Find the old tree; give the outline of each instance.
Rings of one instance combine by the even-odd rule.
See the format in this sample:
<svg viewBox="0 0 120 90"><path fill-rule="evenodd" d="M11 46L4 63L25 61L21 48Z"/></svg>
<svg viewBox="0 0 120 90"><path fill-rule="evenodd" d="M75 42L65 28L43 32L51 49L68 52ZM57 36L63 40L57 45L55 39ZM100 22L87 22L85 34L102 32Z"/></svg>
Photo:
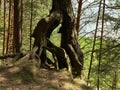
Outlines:
<svg viewBox="0 0 120 90"><path fill-rule="evenodd" d="M46 50L50 51L52 53L53 57L55 60L55 65L57 69L68 68L68 70L72 72L72 73L75 72L75 75L80 76L82 74L83 66L83 54L80 49L80 47L77 40L77 34L78 36L76 29L75 23L75 19L72 7L71 1L69 0L53 0L52 5L52 9L50 10L50 14L46 17L41 19L38 23L32 35L31 36L35 38L34 44L33 46L33 50L37 50L36 52L38 56L39 58L40 56L41 65L44 65L47 59L46 54ZM49 39L53 30L59 25L60 23L61 25L61 27L58 33L61 33L61 46L59 47L55 46Z"/></svg>

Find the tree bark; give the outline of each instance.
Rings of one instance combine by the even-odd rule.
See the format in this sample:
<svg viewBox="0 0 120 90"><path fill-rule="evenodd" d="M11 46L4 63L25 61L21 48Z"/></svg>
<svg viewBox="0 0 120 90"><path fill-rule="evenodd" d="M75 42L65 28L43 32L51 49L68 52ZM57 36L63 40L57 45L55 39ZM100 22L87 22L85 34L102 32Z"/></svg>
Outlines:
<svg viewBox="0 0 120 90"><path fill-rule="evenodd" d="M77 18L76 22L77 21L76 23L76 28L78 34L79 32L80 20L81 14L82 2L82 0L78 0L78 7Z"/></svg>
<svg viewBox="0 0 120 90"><path fill-rule="evenodd" d="M59 32L62 34L61 39L61 47L64 48L68 55L69 55L71 63L73 70L73 72L76 72L76 75L80 75L83 73L81 73L83 69L83 62L84 64L83 59L83 53L82 53L79 45L77 39L77 35L75 23L75 19L72 7L71 1L69 0L62 0L62 1L60 0L60 5L61 3L60 7L61 5L61 9L63 16L63 21L62 26Z"/></svg>
<svg viewBox="0 0 120 90"><path fill-rule="evenodd" d="M1 17L1 0L0 1L0 19Z"/></svg>
<svg viewBox="0 0 120 90"><path fill-rule="evenodd" d="M11 46L12 48L12 42L11 44L12 40L11 42L12 36L12 23L13 17L12 16L13 12L12 14L13 4L13 0L10 0L9 3L9 14L8 27L7 37L6 50L6 54L8 54L12 53Z"/></svg>
<svg viewBox="0 0 120 90"><path fill-rule="evenodd" d="M71 70L71 64L69 58L69 57L64 49L60 47L55 46L52 42L51 43L49 39L47 39L47 47L44 48L51 52L55 61L55 65L57 69L57 70L65 68L67 68L69 72L73 72Z"/></svg>
<svg viewBox="0 0 120 90"><path fill-rule="evenodd" d="M51 37L50 36L50 35L56 26L59 25L60 14L57 12L53 12L45 18L43 18L40 20L35 28L35 29L32 35L31 36L35 38L34 44L33 47L38 47L37 55L38 53L38 55L41 59L42 64L44 64L46 60L46 50L42 48L46 46L47 46L47 38Z"/></svg>
<svg viewBox="0 0 120 90"><path fill-rule="evenodd" d="M13 39L14 43L13 42L14 47L14 52L16 53L20 53L21 43L21 7L20 9L21 5L21 0L14 0L14 26L13 37L14 41Z"/></svg>
<svg viewBox="0 0 120 90"><path fill-rule="evenodd" d="M4 0L4 28L3 41L3 54L4 56L5 52L6 46L5 48L6 42L6 0Z"/></svg>

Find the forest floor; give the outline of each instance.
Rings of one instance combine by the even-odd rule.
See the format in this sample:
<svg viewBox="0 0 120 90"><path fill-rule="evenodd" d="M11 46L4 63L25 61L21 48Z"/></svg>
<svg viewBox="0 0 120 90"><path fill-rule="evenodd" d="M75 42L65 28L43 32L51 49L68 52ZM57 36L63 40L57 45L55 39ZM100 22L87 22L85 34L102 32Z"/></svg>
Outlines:
<svg viewBox="0 0 120 90"><path fill-rule="evenodd" d="M4 68L0 66L0 90L93 90L89 87L88 87L84 81L78 78L74 79L72 79L71 75L70 75L66 69L65 69L58 71L57 71L53 69L49 70L51 69L40 68L39 72L36 78L33 79L30 75L23 72L19 73L9 74L8 72L8 68Z"/></svg>

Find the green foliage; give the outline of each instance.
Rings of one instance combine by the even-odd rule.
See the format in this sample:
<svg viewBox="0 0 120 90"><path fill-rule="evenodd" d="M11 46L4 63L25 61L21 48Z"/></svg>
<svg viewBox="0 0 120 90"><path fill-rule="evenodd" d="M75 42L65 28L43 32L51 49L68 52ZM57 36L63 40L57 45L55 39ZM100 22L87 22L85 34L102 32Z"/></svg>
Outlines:
<svg viewBox="0 0 120 90"><path fill-rule="evenodd" d="M103 43L102 48L103 46L102 52L101 69L100 79L100 83L101 87L103 90L113 85L113 83L115 83L117 88L120 88L120 80L118 79L120 75L120 52L119 43L118 41L110 40L103 40ZM81 38L80 36L79 38L81 47L84 54L84 63L85 61L84 65L86 78L87 81L87 76L89 68L90 58L91 58L91 54L93 43L93 39L85 37ZM100 41L98 38L95 45L94 57L93 58L92 67L89 83L91 83L91 85L95 85L96 87L97 83L98 67L99 53ZM118 44L119 46L117 46Z"/></svg>

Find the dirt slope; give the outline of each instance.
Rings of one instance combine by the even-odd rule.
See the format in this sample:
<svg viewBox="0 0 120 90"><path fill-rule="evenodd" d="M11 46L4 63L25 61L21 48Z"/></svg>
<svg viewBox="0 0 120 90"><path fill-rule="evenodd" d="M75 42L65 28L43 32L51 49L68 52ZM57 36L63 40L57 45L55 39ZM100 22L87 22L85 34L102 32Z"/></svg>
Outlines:
<svg viewBox="0 0 120 90"><path fill-rule="evenodd" d="M3 69L0 69L0 90L93 90L85 84L85 82L79 79L78 78L73 80L71 77L71 75L65 70L58 71L45 69L40 69L37 77L33 79L34 78L29 75L29 74L24 72L12 74L7 74L7 69L3 68L5 69L1 68Z"/></svg>

